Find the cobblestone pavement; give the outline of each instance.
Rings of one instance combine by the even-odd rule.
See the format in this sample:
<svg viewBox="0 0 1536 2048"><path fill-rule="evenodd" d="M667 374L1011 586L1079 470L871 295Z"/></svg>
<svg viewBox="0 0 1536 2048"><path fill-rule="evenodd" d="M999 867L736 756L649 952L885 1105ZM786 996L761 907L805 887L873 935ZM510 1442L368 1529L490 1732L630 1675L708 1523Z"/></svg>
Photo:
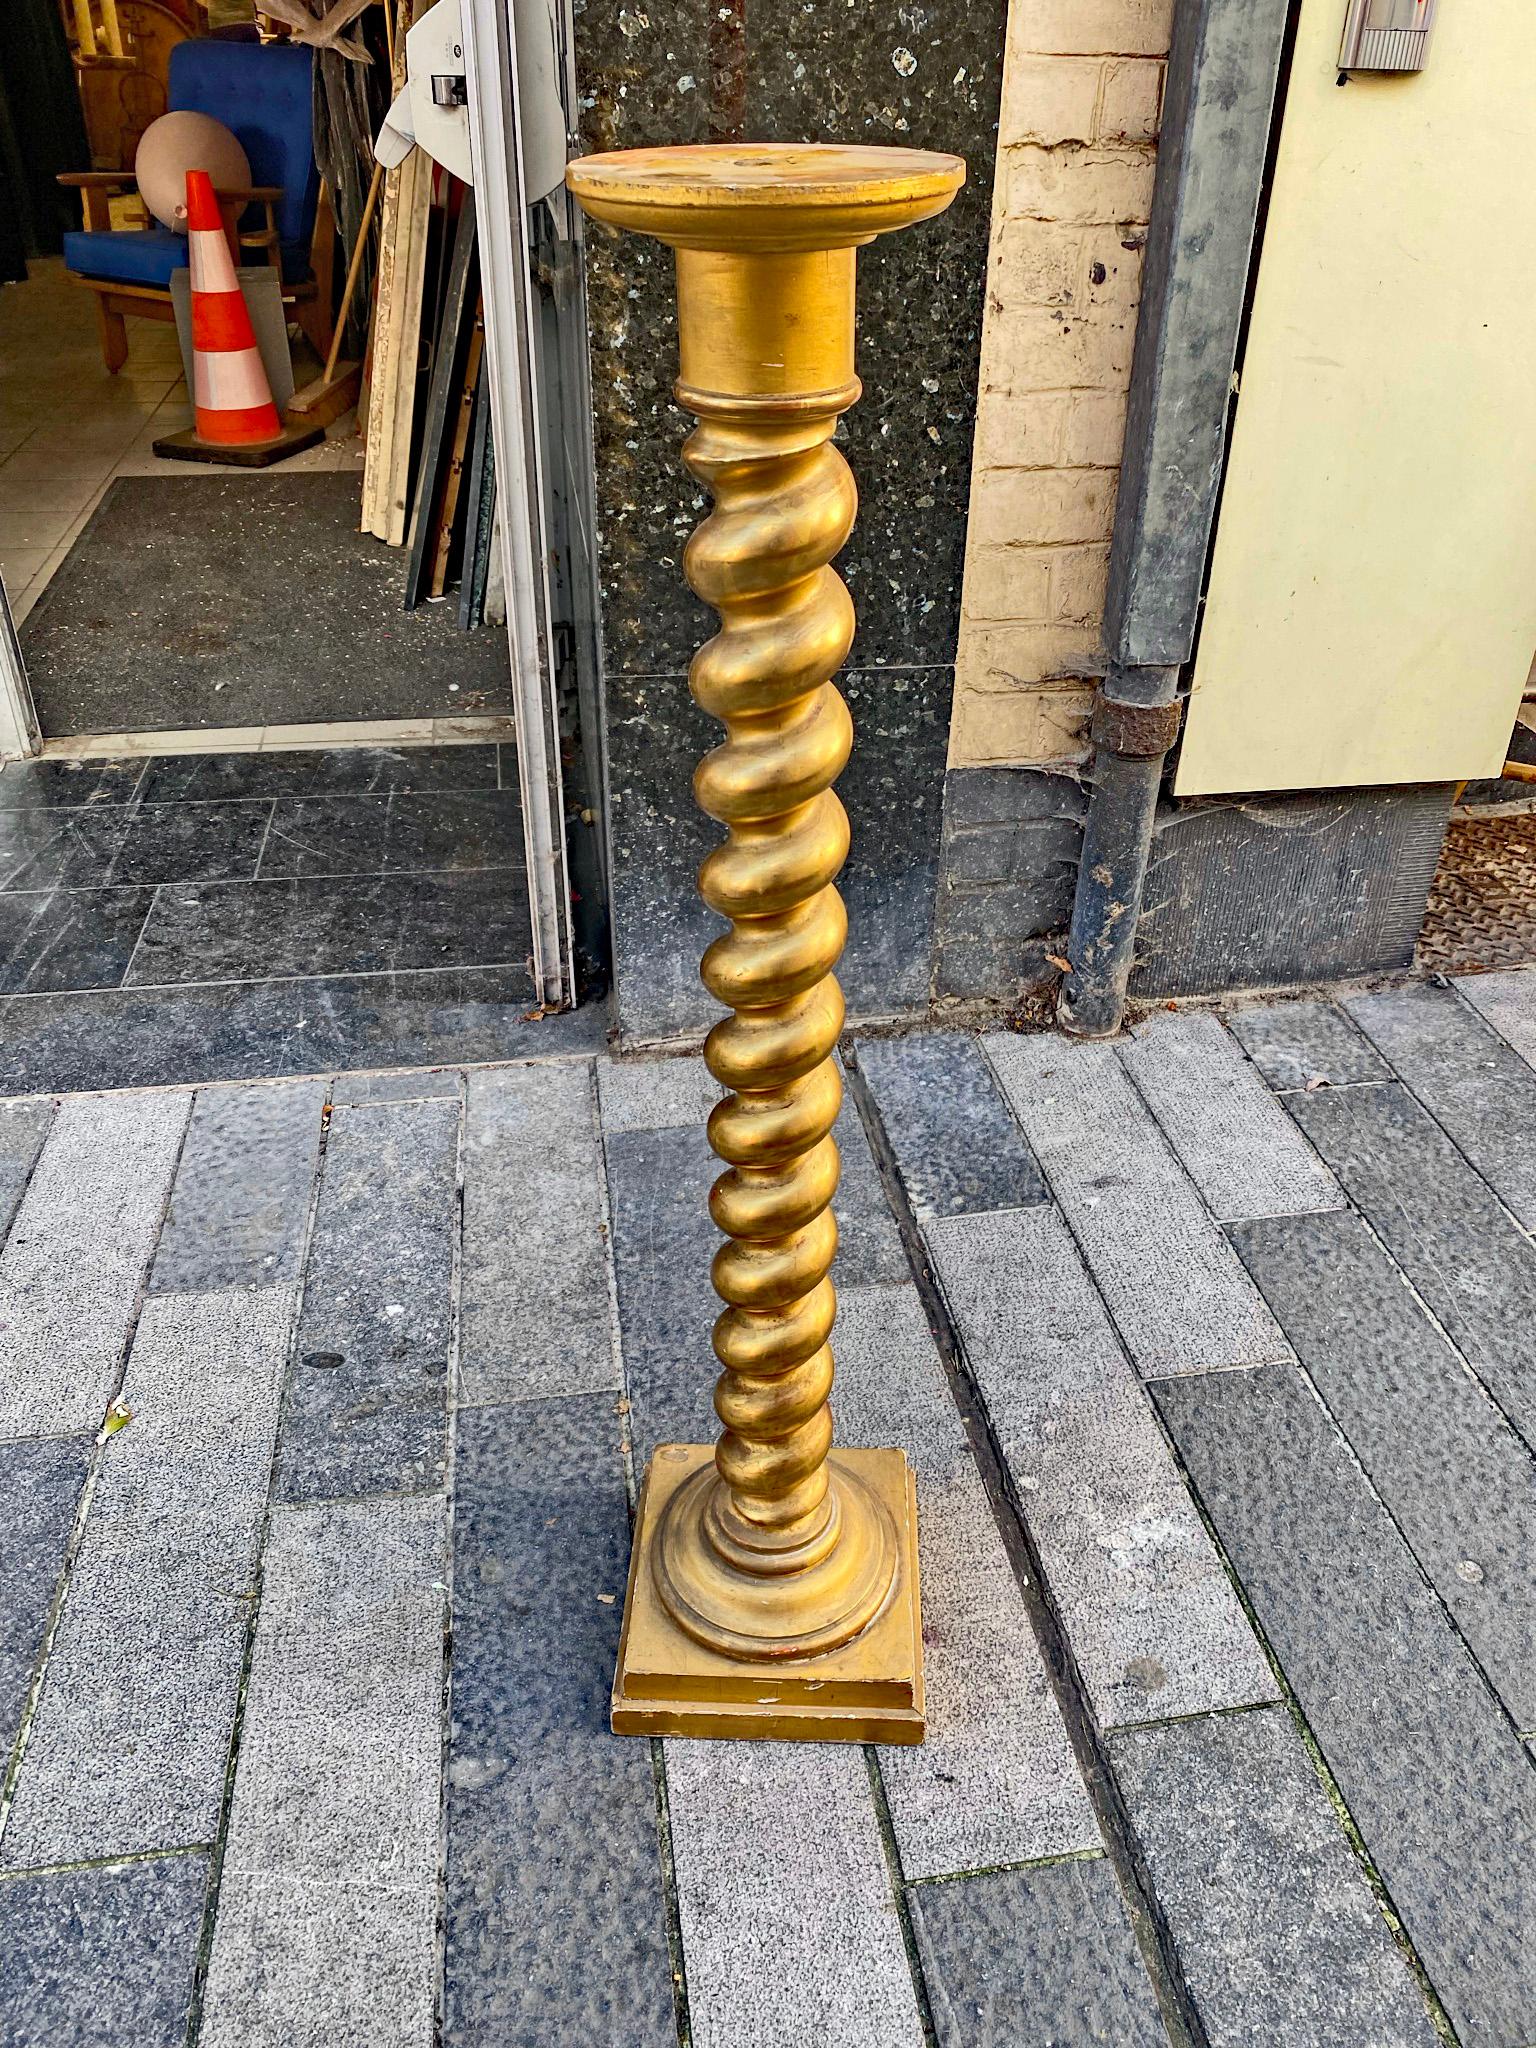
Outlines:
<svg viewBox="0 0 1536 2048"><path fill-rule="evenodd" d="M838 1413L844 1439L904 1444L918 1469L931 1736L919 1750L615 1740L604 1719L622 1605L632 1476L654 1442L710 1434L706 1080L698 1063L567 1059L450 1071L26 1099L0 1111L0 1755L8 1755L0 1851L0 2040L6 2048L502 2048L572 2042L587 2048L1168 2048L1526 2048L1536 2041L1536 1246L1536 972L1315 1002L1158 1016L1113 1048L1032 1036L861 1038L848 1053Z"/></svg>

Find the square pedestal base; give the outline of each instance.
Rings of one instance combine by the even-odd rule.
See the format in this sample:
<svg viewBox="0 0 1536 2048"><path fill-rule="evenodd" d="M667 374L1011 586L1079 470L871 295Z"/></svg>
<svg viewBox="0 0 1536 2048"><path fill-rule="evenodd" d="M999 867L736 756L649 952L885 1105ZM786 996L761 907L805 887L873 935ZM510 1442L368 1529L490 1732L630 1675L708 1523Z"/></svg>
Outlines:
<svg viewBox="0 0 1536 2048"><path fill-rule="evenodd" d="M157 439L152 445L154 456L164 459L176 459L263 469L324 440L324 425L311 423L306 425L284 426L277 438L263 442L225 445L206 442L191 428Z"/></svg>
<svg viewBox="0 0 1536 2048"><path fill-rule="evenodd" d="M874 1621L852 1642L815 1658L778 1661L741 1660L709 1650L677 1628L657 1595L650 1567L654 1530L671 1495L714 1456L711 1446L659 1446L647 1472L637 1515L618 1668L612 1695L612 1728L618 1734L915 1744L922 1741L925 1727L922 1672L915 1483L901 1450L838 1449L830 1460L857 1473L888 1507L898 1531L899 1564L892 1595Z"/></svg>

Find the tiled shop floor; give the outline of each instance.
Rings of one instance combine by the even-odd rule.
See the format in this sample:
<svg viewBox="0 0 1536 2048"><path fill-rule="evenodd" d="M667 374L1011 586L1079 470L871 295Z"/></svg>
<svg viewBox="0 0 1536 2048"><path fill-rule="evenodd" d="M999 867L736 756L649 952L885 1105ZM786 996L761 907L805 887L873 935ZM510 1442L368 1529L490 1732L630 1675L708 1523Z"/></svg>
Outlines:
<svg viewBox="0 0 1536 2048"><path fill-rule="evenodd" d="M1536 1259L1523 1219L1536 1172L1536 971L1349 1001L1158 1017L1116 1048L1037 1037L857 1039L848 1047L838 1417L845 1438L902 1443L918 1472L930 1737L914 1750L615 1740L605 1727L638 1462L656 1438L710 1433L706 1077L693 1059L619 1065L591 1058L17 1100L0 1106L0 1753L9 1754L0 1837L0 2037L8 2048L340 2048L653 2048L1230 2048L1525 2048L1536 2036L1536 1484L1528 1355ZM190 896L167 961L260 943L260 919L201 925L214 890L320 885L299 806L354 806L325 840L376 888L431 843L434 815L372 789L230 788L194 763L133 799L258 808L260 849L231 828L198 840L242 875L172 884L156 869L184 842L127 826L110 772L75 848L13 842L72 870L56 889Z"/></svg>
<svg viewBox="0 0 1536 2048"><path fill-rule="evenodd" d="M92 294L72 282L58 258L32 261L26 281L0 286L0 573L18 623L27 615L116 475L195 475L199 466L163 460L153 454L153 441L192 423L175 326L147 320L129 321L129 358L115 376L103 366ZM326 441L288 460L288 471L361 468L362 448L351 414L328 428Z"/></svg>

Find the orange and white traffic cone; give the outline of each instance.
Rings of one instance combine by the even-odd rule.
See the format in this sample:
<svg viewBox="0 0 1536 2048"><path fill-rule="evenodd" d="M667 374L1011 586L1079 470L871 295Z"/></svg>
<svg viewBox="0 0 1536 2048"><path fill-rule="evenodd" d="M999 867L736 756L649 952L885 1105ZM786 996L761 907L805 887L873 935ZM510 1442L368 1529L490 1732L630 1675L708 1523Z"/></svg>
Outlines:
<svg viewBox="0 0 1536 2048"><path fill-rule="evenodd" d="M155 441L155 454L259 466L321 439L324 430L307 427L285 430L273 401L247 306L239 285L215 190L208 172L190 169L186 174L195 423L194 429Z"/></svg>

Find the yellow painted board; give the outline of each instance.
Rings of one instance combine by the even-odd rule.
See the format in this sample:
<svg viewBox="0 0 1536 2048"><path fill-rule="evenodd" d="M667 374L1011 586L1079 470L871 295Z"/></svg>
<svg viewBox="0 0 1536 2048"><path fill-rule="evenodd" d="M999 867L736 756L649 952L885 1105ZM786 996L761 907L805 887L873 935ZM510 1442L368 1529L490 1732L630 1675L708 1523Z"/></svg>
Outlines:
<svg viewBox="0 0 1536 2048"><path fill-rule="evenodd" d="M1338 79L1336 64L1345 0L1303 0L1187 722L1175 784L1178 795L1456 780L1498 774L1536 645L1536 239L1528 222L1536 181L1536 4L1531 0L1442 0L1424 72Z"/></svg>

